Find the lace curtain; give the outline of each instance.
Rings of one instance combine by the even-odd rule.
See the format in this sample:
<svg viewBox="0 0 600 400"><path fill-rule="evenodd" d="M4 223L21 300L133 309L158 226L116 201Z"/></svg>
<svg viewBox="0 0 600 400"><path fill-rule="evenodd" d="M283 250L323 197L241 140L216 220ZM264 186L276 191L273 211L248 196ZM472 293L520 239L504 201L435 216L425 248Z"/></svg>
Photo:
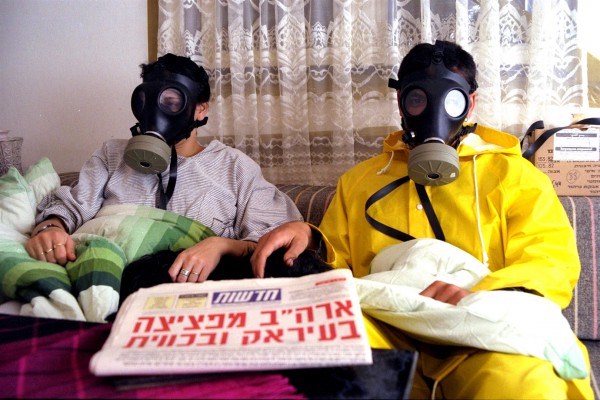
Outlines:
<svg viewBox="0 0 600 400"><path fill-rule="evenodd" d="M459 0L453 1L413 0L159 0L158 56L169 52L188 56L208 70L213 91L209 112L209 122L201 131L202 141L218 139L243 151L260 164L267 179L275 183L335 184L340 175L358 162L380 152L384 136L400 127L395 92L387 87L389 77L395 77L401 59L414 44L444 39L457 42L473 55L478 66L478 98L474 121L521 136L532 122L543 118L548 125L569 122L574 108L586 105L585 58L578 44L577 0Z"/></svg>

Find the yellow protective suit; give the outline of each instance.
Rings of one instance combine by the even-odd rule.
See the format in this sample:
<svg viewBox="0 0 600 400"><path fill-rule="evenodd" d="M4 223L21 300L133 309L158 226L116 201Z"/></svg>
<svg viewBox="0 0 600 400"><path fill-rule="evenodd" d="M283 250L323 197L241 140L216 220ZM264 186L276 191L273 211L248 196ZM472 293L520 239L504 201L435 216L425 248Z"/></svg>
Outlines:
<svg viewBox="0 0 600 400"><path fill-rule="evenodd" d="M568 306L581 271L574 232L548 177L521 156L519 141L515 136L478 125L475 132L465 136L458 148L460 167L459 177L452 183L441 186L427 186L426 190L447 242L471 254L486 264L492 272L471 290L493 290L518 287L528 289L553 301L563 308ZM407 175L408 148L401 140L402 132L394 132L385 139L383 154L362 162L341 177L336 192L319 228L326 239L329 263L338 268L351 268L355 277L361 277L369 273L369 265L374 256L385 247L399 242L372 227L365 217L365 212L375 220L416 238L436 238L412 181L406 182L365 210L365 203L373 194L391 182ZM366 319L372 347L417 349L420 354L420 362L413 388L413 397L429 397L433 386L437 397L460 398L553 398L594 398L589 379L565 381L556 375L550 362L528 356L424 344L407 337L397 330L380 322ZM587 358L587 350L581 345Z"/></svg>

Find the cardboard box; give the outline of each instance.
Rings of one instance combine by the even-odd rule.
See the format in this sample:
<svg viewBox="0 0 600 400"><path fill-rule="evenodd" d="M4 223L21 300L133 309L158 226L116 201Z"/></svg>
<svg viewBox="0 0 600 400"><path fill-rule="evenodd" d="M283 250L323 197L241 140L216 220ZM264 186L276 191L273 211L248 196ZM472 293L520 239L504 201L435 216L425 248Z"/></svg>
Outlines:
<svg viewBox="0 0 600 400"><path fill-rule="evenodd" d="M549 176L558 195L579 196L600 196L600 126L584 126L575 128L571 127L557 132L544 143L533 155L531 160L534 165ZM541 129L533 132L529 139L530 145L546 131Z"/></svg>

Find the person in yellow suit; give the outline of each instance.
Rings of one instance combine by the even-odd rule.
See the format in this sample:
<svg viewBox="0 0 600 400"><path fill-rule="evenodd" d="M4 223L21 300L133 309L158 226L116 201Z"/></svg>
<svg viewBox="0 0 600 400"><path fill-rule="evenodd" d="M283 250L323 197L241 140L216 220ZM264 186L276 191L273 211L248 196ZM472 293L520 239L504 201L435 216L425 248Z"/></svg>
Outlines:
<svg viewBox="0 0 600 400"><path fill-rule="evenodd" d="M396 89L403 130L391 134L385 139L383 153L357 165L340 178L336 193L318 229L302 222L289 222L261 237L252 258L255 275L262 278L265 258L277 248L286 247L285 259L289 263L306 248L324 247L327 251L327 261L336 268L350 268L356 278L369 274L370 261L385 247L417 238L437 238L466 251L487 266L491 272L470 290L437 280L422 291L421 295L455 305L464 297L475 291L518 290L547 298L564 309L569 303L581 270L573 229L549 179L522 156L519 141L515 136L486 127L466 123L474 108L476 99L476 65L471 55L455 43L438 41L434 45L426 43L418 44L404 58L398 71L398 80L390 79L390 87ZM419 363L412 389L412 398L529 399L594 398L589 378L565 380L557 375L550 362L530 356L424 343L380 321L365 317L372 348L410 348L419 352ZM589 371L589 357L584 346L579 342L587 362Z"/></svg>

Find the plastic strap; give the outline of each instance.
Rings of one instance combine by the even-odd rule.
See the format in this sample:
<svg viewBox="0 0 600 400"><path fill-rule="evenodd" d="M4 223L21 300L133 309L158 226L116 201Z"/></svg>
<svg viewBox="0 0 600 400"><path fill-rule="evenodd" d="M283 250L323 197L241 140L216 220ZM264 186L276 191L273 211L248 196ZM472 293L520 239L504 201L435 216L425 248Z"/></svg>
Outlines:
<svg viewBox="0 0 600 400"><path fill-rule="evenodd" d="M438 220L432 205L425 188L423 185L417 184L415 182L416 189L422 204L431 227L433 230L437 240L445 241L445 236L441 227Z"/></svg>
<svg viewBox="0 0 600 400"><path fill-rule="evenodd" d="M404 242L415 239L414 237L380 222L371 217L368 213L370 206L384 197L403 184L409 181L409 177L405 176L390 183L382 188L369 197L365 204L365 216L370 225L374 227L377 230L391 237Z"/></svg>
<svg viewBox="0 0 600 400"><path fill-rule="evenodd" d="M159 208L165 210L168 203L173 194L177 178L177 155L176 151L175 146L172 146L171 158L169 174L169 178L166 193L163 187L161 174L157 174L159 182L158 182L160 198L159 199Z"/></svg>
<svg viewBox="0 0 600 400"><path fill-rule="evenodd" d="M394 181L379 190L369 197L365 204L365 216L370 225L379 231L393 238L404 242L415 239L415 237L384 224L371 217L368 213L370 206L384 197L403 184L409 181L409 177L405 176ZM415 184L421 201L423 205L429 222L434 232L437 239L445 241L445 237L426 191L422 185Z"/></svg>
<svg viewBox="0 0 600 400"><path fill-rule="evenodd" d="M530 159L537 150L553 135L558 132L562 130L573 126L574 125L600 125L600 118L587 118L567 126L559 127L547 130L536 140L528 147L526 151L522 154L524 158ZM528 136L532 135L534 129L544 129L543 121L537 121L531 125L523 139ZM522 141L520 146L523 146L523 141Z"/></svg>

